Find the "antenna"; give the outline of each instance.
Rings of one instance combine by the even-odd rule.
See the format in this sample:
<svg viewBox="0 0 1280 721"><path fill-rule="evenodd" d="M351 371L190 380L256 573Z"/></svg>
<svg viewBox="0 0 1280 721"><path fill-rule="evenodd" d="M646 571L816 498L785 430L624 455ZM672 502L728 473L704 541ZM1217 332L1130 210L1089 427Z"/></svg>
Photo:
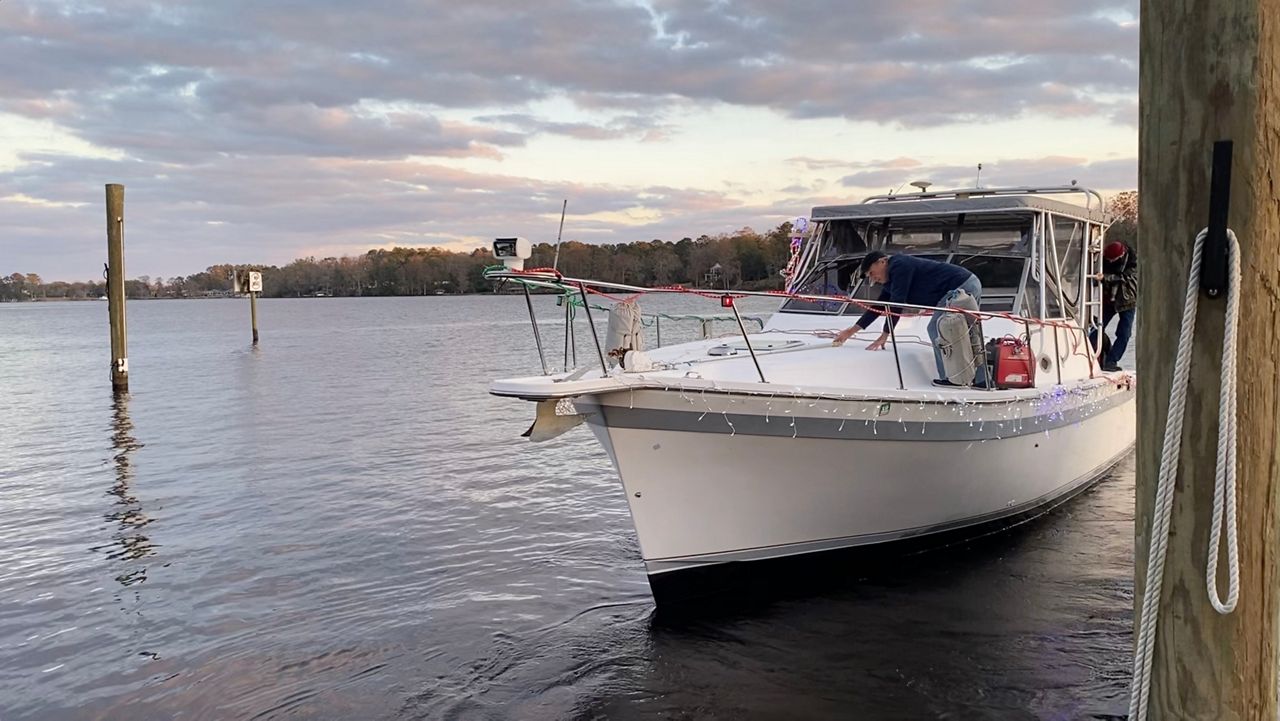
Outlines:
<svg viewBox="0 0 1280 721"><path fill-rule="evenodd" d="M922 195L932 183L927 181L914 181L909 184L914 187L919 188Z"/></svg>
<svg viewBox="0 0 1280 721"><path fill-rule="evenodd" d="M975 182L975 188L981 188L980 182L982 167L982 163L977 163L977 178Z"/></svg>
<svg viewBox="0 0 1280 721"><path fill-rule="evenodd" d="M553 270L558 269L558 257L566 209L567 209L567 199L564 199L562 207L562 214L560 222L560 226L557 237L557 241L553 263Z"/></svg>

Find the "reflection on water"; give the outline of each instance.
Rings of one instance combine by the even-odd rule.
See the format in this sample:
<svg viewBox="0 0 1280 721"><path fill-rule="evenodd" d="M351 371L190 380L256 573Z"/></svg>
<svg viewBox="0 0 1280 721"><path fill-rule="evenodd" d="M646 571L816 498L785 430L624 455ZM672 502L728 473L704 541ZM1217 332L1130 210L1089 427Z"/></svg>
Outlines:
<svg viewBox="0 0 1280 721"><path fill-rule="evenodd" d="M938 550L880 557L872 561L819 563L769 576L783 585L744 602L700 608L696 614L657 613L650 629L654 660L642 685L654 691L655 716L678 716L689 708L708 708L728 718L848 718L851 702L861 710L854 718L924 719L1021 718L1058 719L1105 718L1122 710L1128 668L1127 589L1120 579L1085 588L1069 557L1082 550L1065 537L1073 520L1070 509L996 535ZM1101 488L1080 499L1091 517L1106 489ZM610 718L645 717L624 706L610 713Z"/></svg>
<svg viewBox="0 0 1280 721"><path fill-rule="evenodd" d="M114 465L115 474L114 483L107 493L115 498L113 505L105 515L105 519L116 524L110 544L94 546L91 550L105 553L107 558L120 561L133 562L154 554L155 547L150 538L141 531L152 521L143 511L141 502L130 492L133 476L132 454L143 447L133 435L133 424L129 416L129 394L114 394L112 405L111 444L113 455L109 462ZM115 577L124 587L146 581L146 567L135 563L126 563L127 569Z"/></svg>
<svg viewBox="0 0 1280 721"><path fill-rule="evenodd" d="M10 408L0 415L0 707L2 720L323 718L327 719L936 718L993 719L1106 717L1126 709L1132 600L1132 468L1126 465L1095 490L1012 534L879 568L829 565L760 599L680 619L655 614L623 494L608 460L585 427L540 445L519 437L533 419L533 405L487 395L489 379L539 372L522 297L264 300L258 309L263 341L252 349L245 338L245 306L234 301L159 301L130 304L131 394L112 400L103 372L106 308L87 303L0 305L0 387ZM549 296L536 296L545 339L562 339L564 312ZM646 312L715 313L700 298L646 299ZM596 358L584 318L578 318L579 360ZM680 329L663 321L663 341L674 342Z"/></svg>

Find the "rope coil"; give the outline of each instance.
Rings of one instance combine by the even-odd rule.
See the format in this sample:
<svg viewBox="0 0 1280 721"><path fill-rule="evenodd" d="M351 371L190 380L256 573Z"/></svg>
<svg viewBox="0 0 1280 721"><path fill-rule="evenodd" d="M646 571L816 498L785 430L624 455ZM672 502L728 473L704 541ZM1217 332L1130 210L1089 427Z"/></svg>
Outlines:
<svg viewBox="0 0 1280 721"><path fill-rule="evenodd" d="M1196 320L1199 280L1207 227L1195 239L1180 334L1175 359L1150 538L1146 583L1143 594L1135 655L1129 719L1145 721L1150 690L1152 657L1157 624L1175 483L1179 464L1185 405ZM1220 392L1218 453L1216 459L1215 488L1206 577L1206 586L1211 604L1218 614L1229 614L1235 609L1239 593L1239 571L1236 514L1236 332L1238 324L1238 289L1241 277L1239 244L1234 232L1228 229L1229 268ZM1226 601L1220 598L1217 587L1220 548L1224 527L1227 545L1228 587Z"/></svg>

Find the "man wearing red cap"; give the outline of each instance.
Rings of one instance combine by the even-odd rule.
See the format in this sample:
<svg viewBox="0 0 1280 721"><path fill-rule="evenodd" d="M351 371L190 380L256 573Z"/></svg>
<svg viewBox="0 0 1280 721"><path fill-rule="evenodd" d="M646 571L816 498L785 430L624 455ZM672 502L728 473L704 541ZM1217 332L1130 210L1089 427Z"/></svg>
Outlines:
<svg viewBox="0 0 1280 721"><path fill-rule="evenodd" d="M1104 332L1112 317L1119 316L1115 337L1102 362L1102 370L1107 371L1121 371L1118 363L1126 349L1131 336L1136 311L1138 290L1138 273L1136 253L1124 243L1116 241L1108 244L1104 249L1103 300L1103 311L1102 328Z"/></svg>

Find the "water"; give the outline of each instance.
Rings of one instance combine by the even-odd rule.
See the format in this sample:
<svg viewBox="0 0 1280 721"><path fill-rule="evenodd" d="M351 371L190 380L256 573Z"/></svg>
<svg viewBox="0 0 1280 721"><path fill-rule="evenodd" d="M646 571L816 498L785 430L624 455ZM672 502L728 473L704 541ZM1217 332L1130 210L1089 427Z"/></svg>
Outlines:
<svg viewBox="0 0 1280 721"><path fill-rule="evenodd" d="M674 620L655 614L622 492L606 457L583 427L546 445L519 438L532 419L532 405L487 395L489 379L538 371L522 298L486 297L260 300L261 347L250 348L247 301L137 301L129 304L131 395L112 403L105 303L0 304L0 696L0 719L626 719L643 718L1078 719L1124 714L1131 644L1133 477L1131 462L1069 505L1008 535L871 572L832 567L830 582L743 607ZM713 301L678 297L647 305L671 312L719 312ZM563 358L560 326L547 325L543 334L553 358ZM560 316L548 297L536 299L548 325ZM582 325L579 358L595 354Z"/></svg>

